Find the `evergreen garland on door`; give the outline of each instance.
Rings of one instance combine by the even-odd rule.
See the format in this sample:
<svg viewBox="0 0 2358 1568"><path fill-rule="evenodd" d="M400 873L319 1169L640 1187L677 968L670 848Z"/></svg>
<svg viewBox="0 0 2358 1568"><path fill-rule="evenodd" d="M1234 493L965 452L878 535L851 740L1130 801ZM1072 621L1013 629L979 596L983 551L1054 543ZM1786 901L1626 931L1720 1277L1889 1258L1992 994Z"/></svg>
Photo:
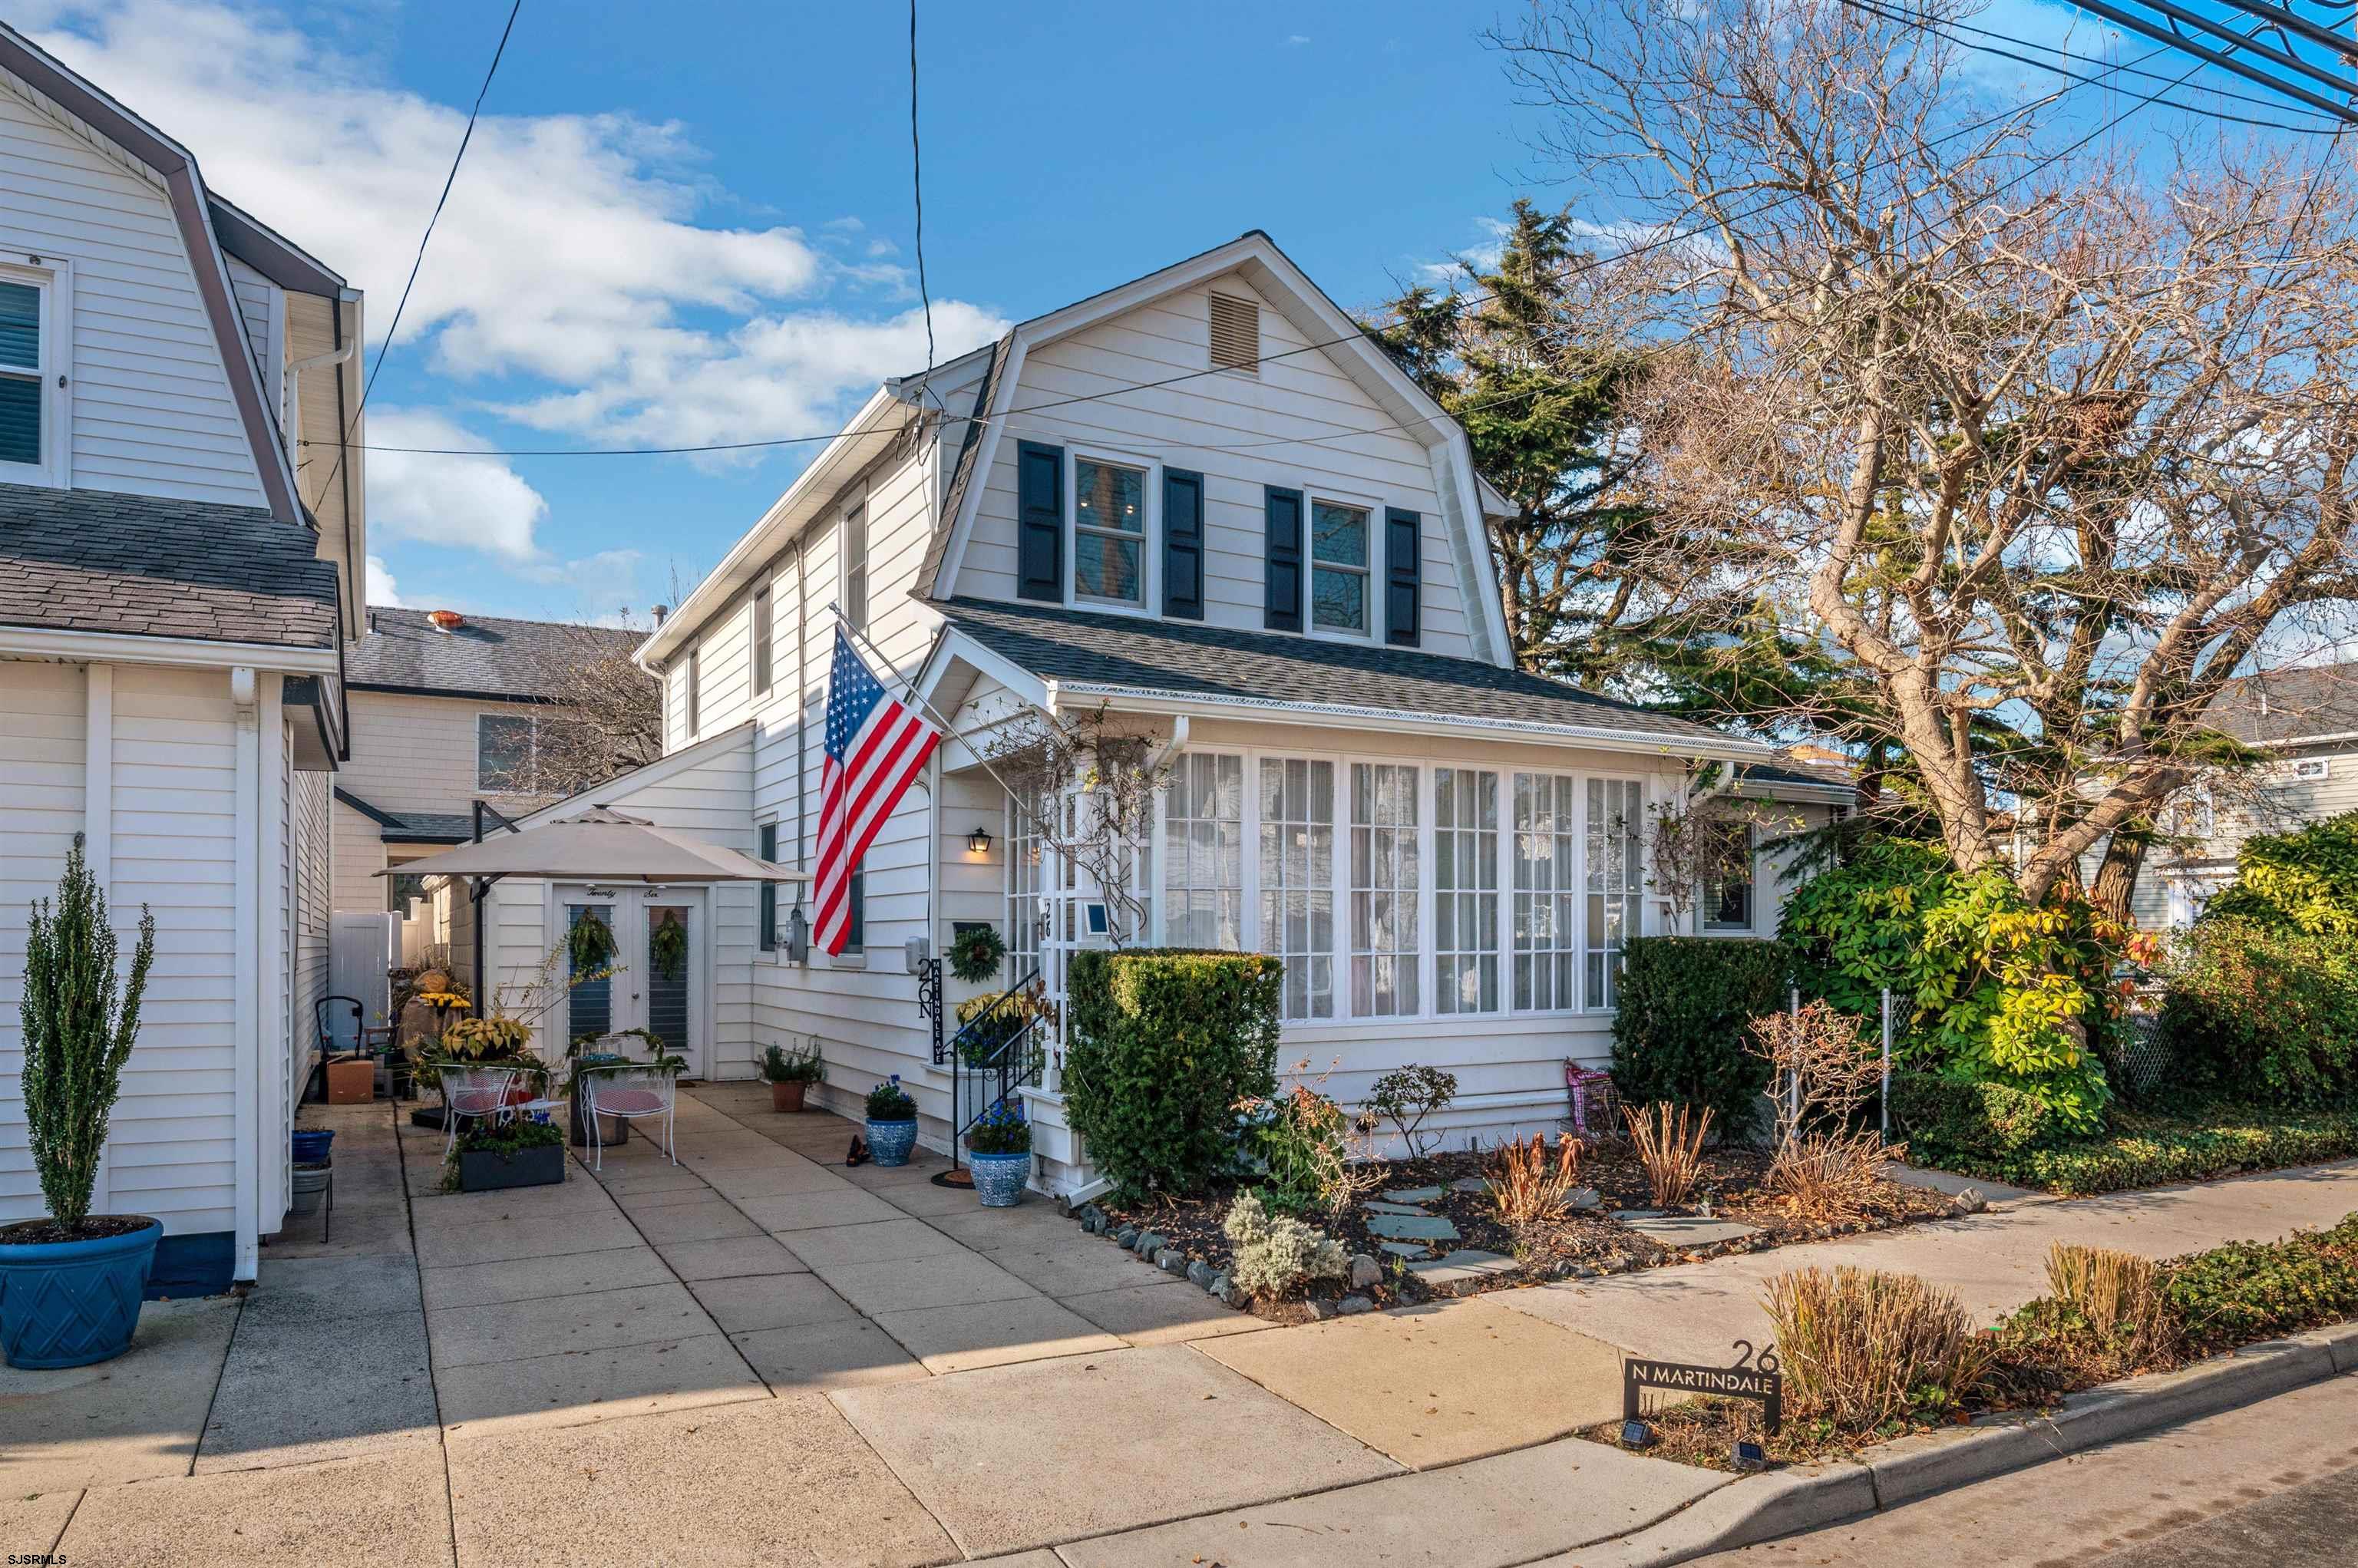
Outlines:
<svg viewBox="0 0 2358 1568"><path fill-rule="evenodd" d="M671 920L656 925L651 937L651 957L661 977L668 983L678 983L684 977L687 948L687 938L684 921Z"/></svg>
<svg viewBox="0 0 2358 1568"><path fill-rule="evenodd" d="M109 922L106 899L85 864L81 836L77 833L54 901L36 901L30 908L21 1004L24 1057L21 1081L29 1150L52 1220L70 1231L86 1220L112 1109L120 1092L120 1075L138 1033L140 1005L154 951L155 919L144 904L127 985L117 1006L117 940Z"/></svg>
<svg viewBox="0 0 2358 1568"><path fill-rule="evenodd" d="M571 972L577 976L588 975L606 966L613 955L615 943L611 927L594 910L583 910L572 925L567 935L567 951Z"/></svg>

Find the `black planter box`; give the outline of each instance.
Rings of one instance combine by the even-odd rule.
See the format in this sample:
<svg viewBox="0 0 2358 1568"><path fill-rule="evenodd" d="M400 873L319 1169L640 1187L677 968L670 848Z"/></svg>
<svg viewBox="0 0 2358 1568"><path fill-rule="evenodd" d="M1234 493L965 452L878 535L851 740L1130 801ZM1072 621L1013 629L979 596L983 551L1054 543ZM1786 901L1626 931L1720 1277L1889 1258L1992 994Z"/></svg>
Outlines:
<svg viewBox="0 0 2358 1568"><path fill-rule="evenodd" d="M471 1151L460 1152L460 1190L471 1193L560 1183L564 1180L567 1153L562 1145L546 1145L523 1150L512 1156L483 1151Z"/></svg>

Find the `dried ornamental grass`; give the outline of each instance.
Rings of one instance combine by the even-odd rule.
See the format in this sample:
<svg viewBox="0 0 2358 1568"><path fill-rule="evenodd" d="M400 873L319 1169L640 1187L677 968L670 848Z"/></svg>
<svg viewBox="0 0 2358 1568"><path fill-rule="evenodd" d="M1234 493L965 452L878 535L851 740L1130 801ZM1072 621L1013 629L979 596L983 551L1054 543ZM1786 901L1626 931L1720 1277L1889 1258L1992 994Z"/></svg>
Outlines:
<svg viewBox="0 0 2358 1568"><path fill-rule="evenodd" d="M1813 1268L1770 1278L1765 1305L1772 1324L1792 1413L1829 1419L1843 1429L1868 1431L1909 1414L1952 1411L1982 1381L1996 1347L1989 1336L1975 1334L1958 1298L1915 1276L1839 1267L1831 1273Z"/></svg>
<svg viewBox="0 0 2358 1568"><path fill-rule="evenodd" d="M2069 1304L2099 1337L2132 1358L2143 1357L2175 1338L2175 1326L2159 1265L2153 1260L2116 1249L2062 1243L2052 1243L2045 1265L2050 1295Z"/></svg>
<svg viewBox="0 0 2358 1568"><path fill-rule="evenodd" d="M1704 1143L1713 1119L1707 1107L1696 1118L1692 1108L1665 1102L1639 1110L1624 1109L1635 1152L1648 1178L1653 1206L1668 1210L1684 1204L1700 1177Z"/></svg>
<svg viewBox="0 0 2358 1568"><path fill-rule="evenodd" d="M1510 1141L1500 1147L1495 1159L1489 1184L1491 1202L1503 1223L1518 1227L1560 1214L1578 1182L1580 1162L1585 1147L1578 1138L1560 1136L1552 1152L1541 1134L1534 1134L1527 1145Z"/></svg>
<svg viewBox="0 0 2358 1568"><path fill-rule="evenodd" d="M1784 1198L1794 1213L1820 1220L1859 1215L1871 1208L1887 1185L1881 1173L1885 1162L1904 1156L1905 1146L1886 1145L1879 1132L1872 1130L1850 1133L1803 1133L1778 1146L1765 1184Z"/></svg>

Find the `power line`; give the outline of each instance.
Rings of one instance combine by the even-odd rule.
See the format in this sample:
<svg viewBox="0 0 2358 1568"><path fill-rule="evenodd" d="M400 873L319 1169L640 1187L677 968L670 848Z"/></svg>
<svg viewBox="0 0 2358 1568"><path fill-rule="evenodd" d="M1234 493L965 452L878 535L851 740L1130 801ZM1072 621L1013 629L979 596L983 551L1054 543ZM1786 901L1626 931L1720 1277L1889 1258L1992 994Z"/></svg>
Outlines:
<svg viewBox="0 0 2358 1568"><path fill-rule="evenodd" d="M356 449L416 455L491 458L584 457L603 458L709 455L827 443L853 434L848 427L824 433L721 442L624 448L574 447L490 449L355 444ZM1221 373L1220 367L1209 367L1141 383L1129 383L1091 393L1031 405L995 415L977 412L966 417L985 423L1152 390ZM1927 145L1935 146L2051 104L2099 78L2076 78L2071 84L1948 132ZM1707 230L1700 226L1669 232L1580 265L1574 274L1707 236ZM1354 341L1366 334L1355 332L1260 356L1265 364ZM1998 194L2087 144L2093 135L2040 161L1997 189ZM1738 217L1751 218L1797 199L1798 192L1774 197ZM2141 97L2136 104L2095 133L2099 135L2158 98L2157 94ZM2131 70L2169 51L2158 48L2125 65L2108 67L2108 70ZM1395 424L1307 440L1325 440L1409 427ZM1495 296L1477 291L1461 297L1466 305L1480 304ZM1871 169L1898 161L1898 155L1890 155L1867 167ZM1855 0L1843 2L1867 10ZM1190 449L1228 449L1216 446ZM2186 76L2169 85L2183 85Z"/></svg>
<svg viewBox="0 0 2358 1568"><path fill-rule="evenodd" d="M922 172L918 116L917 0L910 0L909 15L910 131L914 211L914 251L927 341L925 374L930 377L936 361L936 341L924 254Z"/></svg>
<svg viewBox="0 0 2358 1568"><path fill-rule="evenodd" d="M512 0L511 9L473 103L442 188L427 221L384 339L363 385L362 393L339 441L337 461L328 477L327 485L331 486L341 470L344 451L351 445L350 437L359 423L375 380L389 359L406 305L418 276L428 243L443 211L470 144L484 102L520 11L521 0Z"/></svg>

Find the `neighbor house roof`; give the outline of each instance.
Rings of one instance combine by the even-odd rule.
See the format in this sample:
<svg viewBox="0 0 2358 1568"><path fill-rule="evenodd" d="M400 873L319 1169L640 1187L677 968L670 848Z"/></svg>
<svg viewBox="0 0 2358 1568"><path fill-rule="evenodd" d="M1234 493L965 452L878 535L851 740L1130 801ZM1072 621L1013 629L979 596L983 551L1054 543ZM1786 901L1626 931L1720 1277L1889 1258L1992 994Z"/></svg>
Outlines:
<svg viewBox="0 0 2358 1568"><path fill-rule="evenodd" d="M2358 734L2358 664L2286 668L2229 681L2205 712L2208 721L2234 739L2255 745L2297 743L2303 741Z"/></svg>
<svg viewBox="0 0 2358 1568"><path fill-rule="evenodd" d="M939 606L951 629L1024 671L1082 695L1162 697L1255 707L1396 714L1405 718L1581 732L1626 741L1660 741L1667 752L1771 755L1768 747L1513 668L1405 649L1048 606L987 601L960 597Z"/></svg>
<svg viewBox="0 0 2358 1568"><path fill-rule="evenodd" d="M448 813L405 810L396 812L377 806L339 785L333 793L340 801L379 825L381 842L443 845L467 842L474 836L472 813Z"/></svg>
<svg viewBox="0 0 2358 1568"><path fill-rule="evenodd" d="M308 528L281 521L265 509L83 490L0 483L0 624L306 648L335 646L338 590L336 565L315 557L316 537Z"/></svg>
<svg viewBox="0 0 2358 1568"><path fill-rule="evenodd" d="M568 623L467 616L449 632L434 626L427 611L372 606L367 612L368 633L347 652L346 684L352 688L504 699L561 700L569 693L570 676L583 637L627 661L642 634L621 629L589 628Z"/></svg>

